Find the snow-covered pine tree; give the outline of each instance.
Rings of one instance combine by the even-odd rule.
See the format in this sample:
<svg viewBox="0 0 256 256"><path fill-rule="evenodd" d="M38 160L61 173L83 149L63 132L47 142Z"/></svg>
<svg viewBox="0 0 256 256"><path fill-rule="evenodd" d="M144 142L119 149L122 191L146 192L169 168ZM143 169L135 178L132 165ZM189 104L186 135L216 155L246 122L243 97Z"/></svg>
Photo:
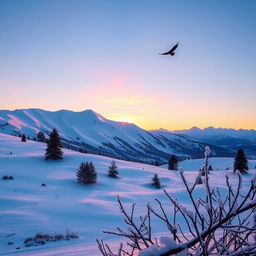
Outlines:
<svg viewBox="0 0 256 256"><path fill-rule="evenodd" d="M78 169L76 174L77 178L77 182L83 184L92 184L96 183L97 179L97 174L95 170L95 168L91 162L90 163L86 162L82 162L80 165L79 169Z"/></svg>
<svg viewBox="0 0 256 256"><path fill-rule="evenodd" d="M248 172L248 162L244 152L243 149L239 149L237 152L234 162L234 173L237 170L241 172L243 174Z"/></svg>
<svg viewBox="0 0 256 256"><path fill-rule="evenodd" d="M112 160L110 167L109 165L108 175L109 177L114 178L118 178L118 173L119 175L118 169L117 171L118 168L114 160Z"/></svg>
<svg viewBox="0 0 256 256"><path fill-rule="evenodd" d="M160 188L161 187L160 183L160 179L159 179L157 174L153 174L155 175L153 176L151 185L156 188Z"/></svg>
<svg viewBox="0 0 256 256"><path fill-rule="evenodd" d="M169 160L168 163L168 169L171 170L178 170L178 161L175 155L172 155Z"/></svg>
<svg viewBox="0 0 256 256"><path fill-rule="evenodd" d="M22 142L26 142L26 138L25 134L22 134L21 139Z"/></svg>
<svg viewBox="0 0 256 256"><path fill-rule="evenodd" d="M63 159L62 154L63 156L63 153L61 149L61 144L59 135L56 129L54 128L51 133L50 132L48 143L47 141L47 146L45 156L45 160L58 160Z"/></svg>
<svg viewBox="0 0 256 256"><path fill-rule="evenodd" d="M76 174L77 178L77 183L86 184L87 184L87 175L86 175L89 170L89 166L88 162L84 163L86 162L82 162L79 167L79 169L78 169Z"/></svg>

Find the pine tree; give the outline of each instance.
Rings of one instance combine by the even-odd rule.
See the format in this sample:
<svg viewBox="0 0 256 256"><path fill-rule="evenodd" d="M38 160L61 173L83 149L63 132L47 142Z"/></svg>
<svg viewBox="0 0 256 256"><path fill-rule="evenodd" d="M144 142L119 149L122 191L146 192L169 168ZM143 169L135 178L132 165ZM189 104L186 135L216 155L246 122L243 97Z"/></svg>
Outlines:
<svg viewBox="0 0 256 256"><path fill-rule="evenodd" d="M39 131L37 135L37 139L36 137L37 141L43 142L47 141L46 140L44 133L41 131Z"/></svg>
<svg viewBox="0 0 256 256"><path fill-rule="evenodd" d="M80 165L79 169L78 169L76 174L77 178L77 182L83 184L92 184L96 183L97 179L97 174L95 170L95 168L91 162L90 163L86 162L82 162Z"/></svg>
<svg viewBox="0 0 256 256"><path fill-rule="evenodd" d="M63 153L61 149L61 144L59 135L56 129L54 128L51 133L50 132L48 143L47 141L47 146L45 156L45 160L50 160L48 159L54 160L58 160L63 159L62 154L63 156Z"/></svg>
<svg viewBox="0 0 256 256"><path fill-rule="evenodd" d="M155 175L153 176L151 185L156 188L160 188L161 187L160 183L160 179L159 179L157 174L153 174Z"/></svg>
<svg viewBox="0 0 256 256"><path fill-rule="evenodd" d="M178 161L176 157L174 156L176 155L172 155L169 160L168 163L168 169L171 170L178 170Z"/></svg>
<svg viewBox="0 0 256 256"><path fill-rule="evenodd" d="M243 174L248 172L248 162L244 152L243 149L239 149L237 152L234 162L234 173L237 170L241 172Z"/></svg>
<svg viewBox="0 0 256 256"><path fill-rule="evenodd" d="M24 133L21 137L21 141L23 142L26 142L26 137Z"/></svg>
<svg viewBox="0 0 256 256"><path fill-rule="evenodd" d="M79 152L82 153L87 153L86 149L82 148L79 148Z"/></svg>
<svg viewBox="0 0 256 256"><path fill-rule="evenodd" d="M109 165L108 176L114 178L118 178L118 176L117 176L119 173L117 169L118 169L118 168L114 160L112 160L110 167Z"/></svg>

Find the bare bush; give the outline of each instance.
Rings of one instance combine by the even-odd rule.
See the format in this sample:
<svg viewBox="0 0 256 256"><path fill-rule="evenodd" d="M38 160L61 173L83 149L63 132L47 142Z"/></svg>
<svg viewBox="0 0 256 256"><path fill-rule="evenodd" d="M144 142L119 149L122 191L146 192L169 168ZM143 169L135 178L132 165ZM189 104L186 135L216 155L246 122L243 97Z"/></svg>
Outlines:
<svg viewBox="0 0 256 256"><path fill-rule="evenodd" d="M75 238L79 238L78 234L70 231L71 230L66 229L66 234L64 235L60 233L52 235L43 233L38 233L33 237L29 237L24 240L24 243L25 247L29 247L34 246L43 245L48 242L55 242L61 240L69 240Z"/></svg>
<svg viewBox="0 0 256 256"><path fill-rule="evenodd" d="M205 173L204 186L205 191L204 196L200 197L196 196L194 192L198 182L198 177L193 184L189 185L182 170L180 170L180 175L191 203L191 210L185 207L174 198L164 189L164 193L173 209L172 216L160 200L155 199L158 205L158 209L154 209L149 203L147 206L147 211L144 216L137 218L134 217L135 204L132 205L131 213L127 213L119 197L118 202L126 224L128 227L126 231L118 227L116 231L102 231L106 233L127 239L126 248L121 244L117 252L115 252L102 240L97 240L98 246L100 251L103 256L113 256L132 255L146 256L159 255L163 256L174 255L238 255L256 255L255 239L256 237L256 217L255 213L256 201L255 197L256 191L256 176L253 177L246 192L242 192L241 186L242 182L241 174L237 174L238 180L238 184L236 187L232 186L228 176L226 176L226 192L224 196L217 187L211 186L209 182L208 161L210 150L206 147L204 169ZM158 218L166 225L168 232L166 236L158 237L153 237L153 232L152 217Z"/></svg>

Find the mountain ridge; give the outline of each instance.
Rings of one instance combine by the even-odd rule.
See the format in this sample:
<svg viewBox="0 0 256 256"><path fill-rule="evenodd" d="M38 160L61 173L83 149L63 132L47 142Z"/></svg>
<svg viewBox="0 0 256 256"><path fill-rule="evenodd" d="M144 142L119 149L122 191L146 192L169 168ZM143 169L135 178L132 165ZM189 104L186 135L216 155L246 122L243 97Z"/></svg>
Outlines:
<svg viewBox="0 0 256 256"><path fill-rule="evenodd" d="M202 129L197 127L193 127L190 129L170 131L164 131L167 133L169 132L181 135L205 143L213 144L221 147L228 148L234 151L238 150L239 148L243 148L247 156L252 158L256 158L256 130L252 129L244 129L222 128L215 128L210 126Z"/></svg>
<svg viewBox="0 0 256 256"><path fill-rule="evenodd" d="M70 148L84 149L88 152L135 161L140 161L149 162L154 161L163 162L167 161L170 155L174 154L180 157L191 158L195 158L201 156L207 143L203 142L199 142L186 136L173 133L164 134L166 133L148 131L141 128L135 124L113 121L106 118L92 110L86 110L77 112L68 110L49 111L40 109L30 108L30 109L6 110L0 110L0 132L18 136L24 134L34 139L40 130L48 136L53 128L56 128L61 136L63 145ZM231 156L235 152L220 147L212 145L212 151L214 156Z"/></svg>
<svg viewBox="0 0 256 256"><path fill-rule="evenodd" d="M213 130L222 131L226 131L243 132L256 132L256 129L252 129L238 128L240 129L231 128L217 127L209 126L204 128L200 128L196 126L193 126L193 127L186 129L169 130L164 128L154 129L150 131L163 131L175 133L179 133L179 134L183 133L187 133L196 131L201 132Z"/></svg>

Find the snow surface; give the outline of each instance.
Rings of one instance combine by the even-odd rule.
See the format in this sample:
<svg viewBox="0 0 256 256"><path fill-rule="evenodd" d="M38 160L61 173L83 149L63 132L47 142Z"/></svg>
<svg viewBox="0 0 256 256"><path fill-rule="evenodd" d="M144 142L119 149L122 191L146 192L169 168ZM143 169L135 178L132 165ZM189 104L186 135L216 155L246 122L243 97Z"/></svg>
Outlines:
<svg viewBox="0 0 256 256"><path fill-rule="evenodd" d="M31 141L21 142L19 138L0 133L0 178L4 175L13 176L15 180L0 180L0 255L37 255L41 256L58 255L64 256L69 255L99 255L95 239L100 238L115 239L111 241L115 246L120 240L103 234L101 230L113 230L118 226L123 227L121 214L115 197L119 194L128 212L132 203L136 201L136 215L143 214L149 200L154 208L154 197L162 200L165 205L166 199L161 189L154 189L150 185L153 176L156 172L160 179L162 187L180 200L189 209L190 204L182 185L179 172L170 171L165 168L142 164L116 160L120 178L112 179L107 176L108 167L112 160L111 158L88 154L84 154L64 149L64 160L58 161L44 161L45 144ZM78 234L80 239L73 239L68 241L50 242L42 246L24 248L23 242L25 238L32 236L39 232L51 234L61 233L65 234L67 229ZM224 158L210 158L209 162L215 171L211 173L215 186L224 186L225 181L224 177L228 172L233 183L237 182L237 177L230 171L225 171L226 167L232 167L234 159ZM92 161L98 174L98 182L93 185L82 185L76 183L76 171L82 161ZM187 179L190 183L195 179L198 170L203 163L203 159L183 161L180 165L184 170ZM255 171L251 170L249 175L244 176L244 190ZM154 231L159 235L167 231L159 223ZM199 185L196 189L197 194L203 193L203 185ZM256 161L250 161L250 167L254 169ZM7 242L13 242L13 245L8 245ZM46 188L40 185L46 183ZM16 250L17 246L21 249Z"/></svg>

